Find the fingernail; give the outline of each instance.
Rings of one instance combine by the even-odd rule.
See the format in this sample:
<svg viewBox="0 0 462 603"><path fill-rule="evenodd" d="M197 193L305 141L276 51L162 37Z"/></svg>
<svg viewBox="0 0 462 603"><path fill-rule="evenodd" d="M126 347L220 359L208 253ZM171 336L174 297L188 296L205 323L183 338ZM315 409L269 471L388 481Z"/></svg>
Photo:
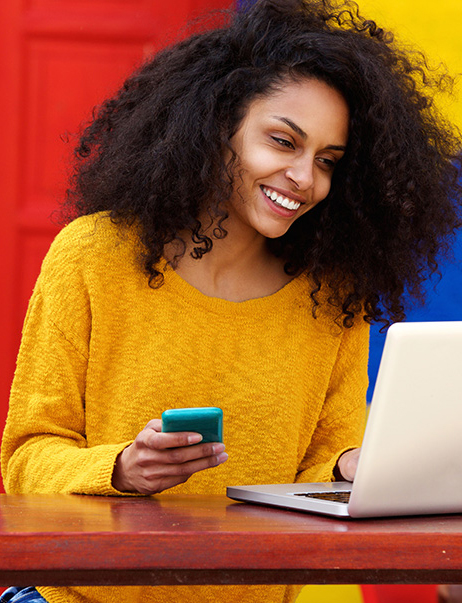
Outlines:
<svg viewBox="0 0 462 603"><path fill-rule="evenodd" d="M218 465L219 464L220 464L227 460L228 458L228 454L225 452L222 453L217 456Z"/></svg>
<svg viewBox="0 0 462 603"><path fill-rule="evenodd" d="M217 455L221 453L225 450L225 445L221 443L219 444L214 444L212 448L213 454L217 454Z"/></svg>
<svg viewBox="0 0 462 603"><path fill-rule="evenodd" d="M203 437L201 434L194 434L189 436L188 437L188 444L196 444L202 441Z"/></svg>

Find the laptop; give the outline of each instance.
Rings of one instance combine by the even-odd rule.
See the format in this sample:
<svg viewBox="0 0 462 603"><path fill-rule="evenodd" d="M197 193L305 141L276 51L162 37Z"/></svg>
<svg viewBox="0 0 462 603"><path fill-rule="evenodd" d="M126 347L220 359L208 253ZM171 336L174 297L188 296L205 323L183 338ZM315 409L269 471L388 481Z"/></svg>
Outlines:
<svg viewBox="0 0 462 603"><path fill-rule="evenodd" d="M358 466L354 483L344 482L233 486L227 487L227 496L235 500L340 517L363 518L429 514L462 513L462 321L449 322L411 322L394 324L388 330L375 386Z"/></svg>

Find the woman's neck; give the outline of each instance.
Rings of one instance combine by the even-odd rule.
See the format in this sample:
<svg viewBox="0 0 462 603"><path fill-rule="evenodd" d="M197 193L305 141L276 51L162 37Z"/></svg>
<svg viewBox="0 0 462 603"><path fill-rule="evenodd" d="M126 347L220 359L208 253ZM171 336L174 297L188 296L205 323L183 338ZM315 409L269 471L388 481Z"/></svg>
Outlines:
<svg viewBox="0 0 462 603"><path fill-rule="evenodd" d="M266 239L254 231L244 232L233 232L226 222L225 227L228 234L222 239L213 239L213 248L199 260L191 258L191 253L196 245L191 240L190 233L183 233L182 239L186 242L186 250L184 255L179 261L175 269L178 274L193 286L206 295L238 302L270 295L283 287L291 278L284 271L283 262L280 258L276 258L268 249ZM179 250L179 246L173 243L165 247L164 254L167 260L171 261Z"/></svg>

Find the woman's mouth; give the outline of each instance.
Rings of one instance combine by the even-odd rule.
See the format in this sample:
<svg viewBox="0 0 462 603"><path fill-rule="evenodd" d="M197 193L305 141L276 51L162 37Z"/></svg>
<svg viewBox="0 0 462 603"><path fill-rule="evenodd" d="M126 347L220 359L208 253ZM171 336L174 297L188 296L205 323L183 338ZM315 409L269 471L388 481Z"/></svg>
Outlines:
<svg viewBox="0 0 462 603"><path fill-rule="evenodd" d="M269 188L265 187L261 187L261 189L266 196L275 204L288 210L295 211L300 207L301 203L293 200L291 200L284 196Z"/></svg>

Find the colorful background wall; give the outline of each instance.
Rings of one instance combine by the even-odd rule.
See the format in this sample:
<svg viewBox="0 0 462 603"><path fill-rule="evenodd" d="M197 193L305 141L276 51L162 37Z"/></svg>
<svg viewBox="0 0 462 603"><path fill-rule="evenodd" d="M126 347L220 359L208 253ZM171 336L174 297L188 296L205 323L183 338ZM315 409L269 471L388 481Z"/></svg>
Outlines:
<svg viewBox="0 0 462 603"><path fill-rule="evenodd" d="M431 64L445 63L452 74L462 73L462 37L461 33L462 15L462 2L456 0L360 0L359 5L365 14L375 19L383 26L392 29L401 42L416 45L428 55ZM462 235L459 235L455 243L453 262L443 262L441 266L442 272L441 280L435 279L427 284L428 303L422 308L415 307L408 312L408 320L462 320ZM460 127L462 127L462 85L459 80L453 97L442 97L436 100L444 113ZM369 373L371 382L368 395L370 401L384 339L384 335L379 333L379 328L373 326L371 334L371 347Z"/></svg>
<svg viewBox="0 0 462 603"><path fill-rule="evenodd" d="M2 211L0 223L0 376L0 432L6 416L9 390L25 311L43 257L58 228L50 218L65 190L66 168L65 158L69 151L65 134L76 130L91 108L118 86L126 74L147 54L159 47L199 10L229 6L230 0L71 0L0 0L0 113L2 117L2 143L0 147L0 196ZM360 0L363 12L396 31L400 40L417 44L436 62L444 61L453 73L462 71L462 0ZM442 265L444 275L433 291L434 283L429 285L429 302L425 308L412 309L409 320L462 319L462 237L455 245L456 262ZM357 603L367 597L376 603L425 600L421 590L418 596L404 589L361 590L353 586L346 589L307 587L298 601ZM373 327L371 342L370 376L373 385L384 337ZM440 105L462 127L462 101L456 97L453 102ZM427 589L426 594L434 599L434 590Z"/></svg>

